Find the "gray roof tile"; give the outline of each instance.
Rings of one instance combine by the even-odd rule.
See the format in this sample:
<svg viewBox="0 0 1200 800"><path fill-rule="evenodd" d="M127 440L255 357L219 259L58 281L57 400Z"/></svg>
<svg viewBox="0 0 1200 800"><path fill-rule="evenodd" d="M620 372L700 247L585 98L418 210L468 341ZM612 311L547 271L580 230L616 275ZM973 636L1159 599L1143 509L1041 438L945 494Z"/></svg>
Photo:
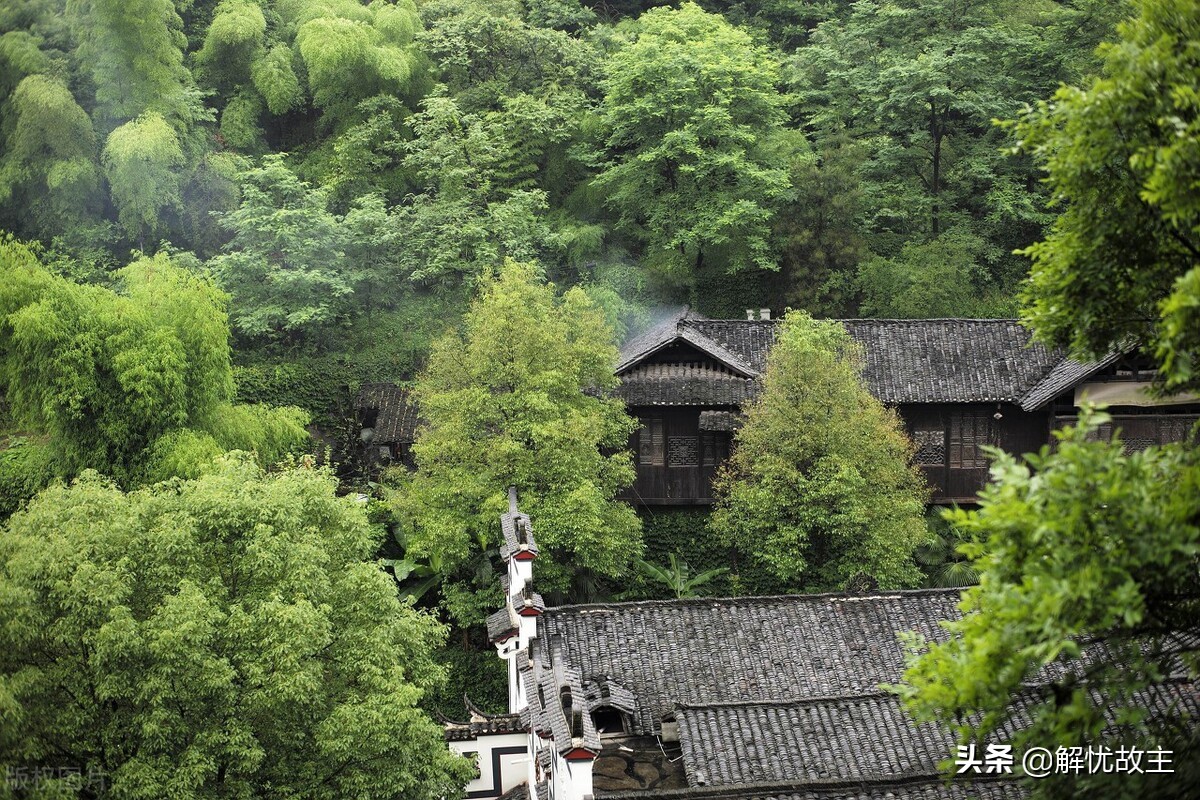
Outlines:
<svg viewBox="0 0 1200 800"><path fill-rule="evenodd" d="M958 590L922 590L859 596L839 594L661 601L549 608L539 619L540 635L560 641L564 658L586 681L602 675L631 690L640 705L633 721L636 734L652 734L676 703L701 704L730 700L763 701L872 692L880 683L898 681L905 661L896 631L914 630L933 640L946 637L938 621L957 617Z"/></svg>
<svg viewBox="0 0 1200 800"><path fill-rule="evenodd" d="M394 443L409 444L415 442L415 432L419 422L416 407L407 390L390 383L370 383L363 385L359 393L356 404L360 411L372 410L377 411L374 442L380 444L390 444Z"/></svg>
<svg viewBox="0 0 1200 800"><path fill-rule="evenodd" d="M759 782L852 780L869 781L935 774L940 764L955 755L957 742L953 732L933 724L915 724L894 694L880 693L768 703L718 703L681 707L677 713L686 776L690 785L741 785ZM1155 720L1200 713L1200 695L1192 682L1178 679L1139 692L1134 701ZM988 738L993 742L1012 742L1031 719L1033 709L1053 693L1044 687L1028 687L1012 701L1009 719ZM1092 705L1107 712L1110 727L1117 723L1111 709L1123 705L1095 689L1090 690ZM1113 726L1102 737L1115 742L1122 738Z"/></svg>
<svg viewBox="0 0 1200 800"><path fill-rule="evenodd" d="M971 320L965 319L897 320L858 319L841 321L864 350L864 383L877 398L886 403L1020 402L1036 389L1064 391L1071 386L1046 381L1065 361L1062 353L1032 342L1029 332L1016 320ZM738 404L753 396L755 388L741 388L736 395L723 385L728 383L732 371L712 370L708 375L695 365L661 364L638 366L638 362L675 341L686 341L706 353L705 341L713 341L719 350L712 353L716 361L743 363L756 372L762 372L777 331L778 321L718 320L676 315L626 345L620 358L623 385L618 394L632 405L679 404ZM704 380L722 385L707 389L697 384ZM1065 368L1059 375L1073 374Z"/></svg>
<svg viewBox="0 0 1200 800"><path fill-rule="evenodd" d="M922 777L873 781L869 783L850 781L796 782L726 786L695 787L675 790L643 790L624 792L605 792L596 796L605 800L979 800L1018 800L1028 797L1028 792L1012 779L981 778L950 783L942 775L927 775Z"/></svg>

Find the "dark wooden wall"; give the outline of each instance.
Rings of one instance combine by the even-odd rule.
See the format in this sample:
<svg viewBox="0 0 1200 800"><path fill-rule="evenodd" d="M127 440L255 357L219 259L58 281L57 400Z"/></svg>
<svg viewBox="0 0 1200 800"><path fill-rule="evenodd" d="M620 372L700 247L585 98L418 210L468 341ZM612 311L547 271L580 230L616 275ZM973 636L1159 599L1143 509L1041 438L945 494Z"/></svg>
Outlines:
<svg viewBox="0 0 1200 800"><path fill-rule="evenodd" d="M989 475L989 459L982 447L995 446L1015 455L1036 451L1052 440L1052 429L1076 422L1075 416L1055 416L1051 409L1030 413L1012 404L982 404L906 405L896 408L917 448L916 459L931 488L931 504L974 504ZM620 495L622 499L642 505L704 505L713 502L711 482L717 467L728 455L732 434L699 430L700 411L709 409L693 406L663 406L659 407L633 407L628 410L641 421L641 427L630 440L637 472L634 485ZM1122 429L1128 450L1140 449L1149 444L1179 441L1199 417L1185 414L1140 414L1116 414L1113 425ZM1112 424L1099 432L1104 439L1111 435Z"/></svg>
<svg viewBox="0 0 1200 800"><path fill-rule="evenodd" d="M698 424L702 407L690 406L659 407L633 407L628 411L640 420L641 426L631 439L630 445L634 455L637 476L633 487L620 495L623 499L646 505L685 505L712 503L711 481L717 467L727 458L731 434L723 432L701 431Z"/></svg>
<svg viewBox="0 0 1200 800"><path fill-rule="evenodd" d="M976 494L988 480L989 461L982 447L995 446L1014 454L1036 451L1049 440L1051 417L1048 411L1026 413L1013 404L984 404L906 405L897 409L917 447L916 461L923 471L932 490L931 503L975 503Z"/></svg>

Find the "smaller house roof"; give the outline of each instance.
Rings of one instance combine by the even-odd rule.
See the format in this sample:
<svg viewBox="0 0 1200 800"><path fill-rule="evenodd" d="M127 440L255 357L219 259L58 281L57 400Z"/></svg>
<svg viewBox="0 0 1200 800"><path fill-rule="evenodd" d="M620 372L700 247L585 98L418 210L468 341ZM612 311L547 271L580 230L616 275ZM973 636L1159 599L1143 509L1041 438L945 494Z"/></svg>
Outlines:
<svg viewBox="0 0 1200 800"><path fill-rule="evenodd" d="M865 782L858 780L742 784L738 786L706 786L671 790L655 789L602 793L603 800L1024 800L1029 793L1010 777L1001 778L981 777L947 783L945 775L931 775Z"/></svg>
<svg viewBox="0 0 1200 800"><path fill-rule="evenodd" d="M412 444L415 440L415 433L419 422L416 403L412 400L408 390L391 383L368 383L361 387L356 404L360 414L369 411L376 411L375 433L374 442L381 444Z"/></svg>
<svg viewBox="0 0 1200 800"><path fill-rule="evenodd" d="M654 735L664 715L672 713L677 703L702 704L734 700L766 702L783 699L875 692L879 683L899 681L904 665L904 652L895 632L913 629L932 641L946 638L940 621L958 618L959 590L912 590L883 592L865 596L833 594L676 600L550 607L539 618L539 637L551 637L560 642L560 655L588 681L602 675L628 689L638 701L633 726L635 734Z"/></svg>

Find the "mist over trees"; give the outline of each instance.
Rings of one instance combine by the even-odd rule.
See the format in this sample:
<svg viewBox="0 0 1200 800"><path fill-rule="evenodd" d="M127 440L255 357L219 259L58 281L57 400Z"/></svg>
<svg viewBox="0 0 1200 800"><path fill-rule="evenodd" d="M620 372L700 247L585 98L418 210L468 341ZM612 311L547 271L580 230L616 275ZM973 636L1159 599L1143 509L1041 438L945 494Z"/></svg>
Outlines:
<svg viewBox="0 0 1200 800"><path fill-rule="evenodd" d="M434 294L470 288L507 258L541 261L556 282L606 284L639 303L688 302L717 315L782 297L790 306L836 316L1011 312L1024 263L1011 252L1037 241L1051 217L1033 159L1005 155L1006 133L992 124L1095 68L1094 47L1124 13L1120 2L1056 3L966 2L756 3L581 3L576 0L476 3L461 0L324 2L38 0L7 5L0 13L0 138L0 225L24 240L39 240L76 276L101 282L138 252L151 254L164 247L194 253L232 295L237 331L261 342L314 343L303 331L350 322L360 308L421 307ZM359 258L340 243L350 214L370 207L402 243ZM292 296L275 309L247 294L255 283Z"/></svg>

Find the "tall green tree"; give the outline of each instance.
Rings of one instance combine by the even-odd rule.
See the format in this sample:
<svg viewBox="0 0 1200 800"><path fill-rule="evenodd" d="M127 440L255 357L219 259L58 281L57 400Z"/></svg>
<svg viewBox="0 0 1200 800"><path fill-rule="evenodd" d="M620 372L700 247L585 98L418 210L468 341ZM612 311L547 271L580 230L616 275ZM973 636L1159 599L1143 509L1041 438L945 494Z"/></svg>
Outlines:
<svg viewBox="0 0 1200 800"><path fill-rule="evenodd" d="M413 392L425 422L413 447L418 470L402 480L393 503L404 532L409 556L435 562L443 575L443 594L453 618L461 624L478 623L494 604L494 585L477 585L471 571L478 555L499 546L495 516L507 507L506 487L516 486L522 507L534 521L539 545L538 590L545 593L567 590L573 574L589 572L612 576L625 574L641 551L640 522L631 507L614 499L616 492L633 481L632 459L625 449L634 425L620 401L604 394L615 385L613 370L618 352L602 312L576 287L559 296L533 266L509 261L495 280L485 283L465 319L462 333L452 332L436 344Z"/></svg>
<svg viewBox="0 0 1200 800"><path fill-rule="evenodd" d="M867 574L887 589L917 586L922 578L913 560L914 550L929 538L923 517L927 491L923 476L911 463L912 447L895 412L887 409L868 392L861 379L861 352L844 328L836 321L819 321L794 310L785 317L770 355L760 397L748 407L746 423L736 436L734 452L714 481L717 502L710 523L712 530L795 587L810 591L843 589L856 576Z"/></svg>
<svg viewBox="0 0 1200 800"><path fill-rule="evenodd" d="M72 485L49 488L5 525L0 540L0 763L6 768L77 768L88 794L136 798L187 797L426 798L460 797L471 765L448 752L439 726L417 705L444 677L433 651L445 639L444 627L399 600L392 579L372 561L378 538L360 505L336 495L331 475L304 467L269 476L245 457L229 457L203 478L126 494L91 472ZM71 796L69 780L46 779L37 789L47 796Z"/></svg>
<svg viewBox="0 0 1200 800"><path fill-rule="evenodd" d="M96 220L99 214L100 174L96 160L96 138L90 118L77 102L64 82L44 74L31 74L16 85L7 110L11 115L5 151L0 158L0 203L9 206L18 220L38 235L50 238L72 227L80 227Z"/></svg>
<svg viewBox="0 0 1200 800"><path fill-rule="evenodd" d="M225 296L208 282L171 264L165 256L143 259L121 271L121 292L98 286L83 286L50 274L27 247L11 241L0 242L0 378L9 411L19 428L47 434L58 474L69 476L91 467L128 482L171 477L161 459L178 466L182 474L193 474L213 455L227 449L257 450L268 465L307 442L306 416L297 409L247 409L231 404L233 388ZM184 430L191 459L175 448Z"/></svg>
<svg viewBox="0 0 1200 800"><path fill-rule="evenodd" d="M429 188L413 197L398 211L408 245L400 253L402 271L417 285L456 283L489 277L496 265L506 258L532 260L556 254L556 237L547 220L547 195L541 189L515 186L511 171L507 171L505 142L511 134L500 125L500 114L464 114L453 99L437 96L426 98L423 110L412 119L416 138L410 143L405 164Z"/></svg>
<svg viewBox="0 0 1200 800"><path fill-rule="evenodd" d="M288 167L280 154L266 157L261 166L243 174L241 207L223 216L222 223L234 233L224 253L210 260L211 269L234 300L232 320L237 331L251 337L280 338L294 342L303 336L346 317L352 286L345 257L346 234L337 216L328 211L325 192L302 181Z"/></svg>
<svg viewBox="0 0 1200 800"><path fill-rule="evenodd" d="M1172 391L1200 387L1200 265L1200 203L1191 187L1200 171L1197 143L1200 138L1200 85L1193 72L1191 51L1200 37L1200 11L1195 3L1173 1L1164 3L1138 3L1138 19L1122 24L1120 40L1106 46L1103 75L1085 88L1064 88L1018 120L1015 133L1020 147L1037 157L1048 170L1047 182L1063 209L1046 238L1026 251L1032 260L1031 280L1024 293L1028 321L1043 340L1068 346L1082 355L1098 355L1134 339L1157 349L1163 383Z"/></svg>
<svg viewBox="0 0 1200 800"><path fill-rule="evenodd" d="M821 153L849 139L856 143L857 205L855 223L875 256L907 260L900 250L940 241L944 234L977 240L970 265L955 281L981 295L1000 287L1011 295L1025 267L1011 252L1036 240L1051 219L1045 208L1049 194L1038 187L1036 168L1029 156L1004 154L1004 133L992 123L1045 95L1070 73L1064 63L1081 55L1046 31L1058 31L1067 13L1057 3L1018 8L1002 0L866 1L816 27L809 44L797 51L791 65L799 119ZM807 188L798 186L798 205L806 205ZM1087 50L1084 36L1075 46ZM939 311L916 309L930 317Z"/></svg>
<svg viewBox="0 0 1200 800"><path fill-rule="evenodd" d="M618 218L617 225L641 246L644 267L664 287L693 287L703 273L776 269L770 238L772 217L790 188L785 155L773 149L785 118L784 97L778 89L778 66L770 52L756 45L749 35L690 2L677 9L656 8L639 17L634 39L610 56L603 85L605 95L599 111L604 131L603 149L595 157L601 170L594 183Z"/></svg>
<svg viewBox="0 0 1200 800"><path fill-rule="evenodd" d="M103 152L103 161L113 201L119 210L119 220L129 236L143 249L155 242L147 239L163 229L163 216L178 209L180 198L180 172L186 160L178 134L158 113L149 113L124 124L112 131L107 140Z"/></svg>
<svg viewBox="0 0 1200 800"><path fill-rule="evenodd" d="M190 74L184 64L184 49L187 43L182 30L182 21L172 0L67 0L67 11L77 29L79 52L90 73L94 87L98 127L105 133L126 122L149 112L162 116L174 127L181 129L196 121L200 105Z"/></svg>
<svg viewBox="0 0 1200 800"><path fill-rule="evenodd" d="M1127 454L1119 442L1096 441L1095 428L1106 416L1088 413L1051 448L1021 460L999 455L978 512L957 514L954 522L977 541L962 548L980 574L979 586L964 593L964 618L950 625L948 641L918 644L901 690L917 718L939 720L964 738L985 737L1012 716L1011 696L1028 681L1044 684L1042 699L1020 711L1032 720L1015 743L1047 747L1092 745L1114 718L1127 745L1171 750L1175 775L1067 775L1032 785L1040 796L1186 797L1200 779L1196 726L1175 713L1148 720L1142 692L1170 677L1194 681L1200 673L1196 566L1200 545L1200 457L1194 430L1190 442ZM1071 345L1081 358L1143 340L1157 356L1164 392L1196 387L1192 366L1200 353L1196 207L1193 188L1200 164L1195 110L1200 91L1193 55L1200 38L1200 5L1192 0L1137 3L1137 17L1121 25L1119 39L1104 49L1104 73L1083 88L1061 88L1054 100L1029 111L1015 126L1022 144L1047 165L1050 186L1064 207L1048 238L1029 249L1034 261L1025 314L1039 338Z"/></svg>

